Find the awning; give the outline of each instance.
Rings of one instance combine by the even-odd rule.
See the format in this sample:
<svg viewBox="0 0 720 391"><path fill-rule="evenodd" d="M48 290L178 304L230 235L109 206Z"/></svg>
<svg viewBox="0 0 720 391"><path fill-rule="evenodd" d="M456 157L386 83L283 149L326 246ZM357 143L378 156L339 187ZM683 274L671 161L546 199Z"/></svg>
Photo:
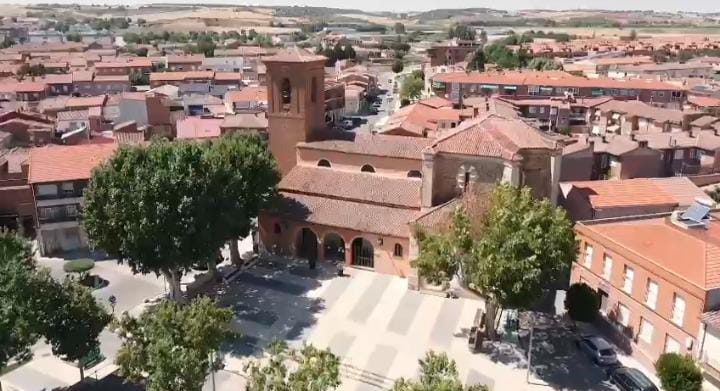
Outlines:
<svg viewBox="0 0 720 391"><path fill-rule="evenodd" d="M597 96L604 95L604 91L601 89L593 89L591 93L593 96Z"/></svg>
<svg viewBox="0 0 720 391"><path fill-rule="evenodd" d="M543 91L548 91L552 92L553 91L553 87L540 87L540 90Z"/></svg>
<svg viewBox="0 0 720 391"><path fill-rule="evenodd" d="M503 88L506 90L517 90L517 86L504 86Z"/></svg>
<svg viewBox="0 0 720 391"><path fill-rule="evenodd" d="M497 89L500 88L496 85L482 84L481 87L483 89Z"/></svg>

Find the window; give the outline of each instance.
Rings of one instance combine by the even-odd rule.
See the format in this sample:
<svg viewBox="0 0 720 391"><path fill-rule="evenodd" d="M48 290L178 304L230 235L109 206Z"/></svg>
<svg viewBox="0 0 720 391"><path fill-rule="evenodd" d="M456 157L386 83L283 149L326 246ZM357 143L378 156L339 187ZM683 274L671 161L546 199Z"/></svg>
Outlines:
<svg viewBox="0 0 720 391"><path fill-rule="evenodd" d="M395 244L394 249L394 254L393 252L394 257L396 257L401 258L403 255L403 247L399 244Z"/></svg>
<svg viewBox="0 0 720 391"><path fill-rule="evenodd" d="M412 178L422 178L422 174L420 171L416 170L411 170L407 172L407 177Z"/></svg>
<svg viewBox="0 0 720 391"><path fill-rule="evenodd" d="M274 226L274 233L276 234L280 234L282 231L281 225L279 223L275 223Z"/></svg>
<svg viewBox="0 0 720 391"><path fill-rule="evenodd" d="M676 293L673 298L672 319L673 323L679 326L682 326L684 320L685 310L685 306L686 304L683 298Z"/></svg>
<svg viewBox="0 0 720 391"><path fill-rule="evenodd" d="M679 160L684 159L684 150L680 149L676 149L674 152L674 158L675 160Z"/></svg>
<svg viewBox="0 0 720 391"><path fill-rule="evenodd" d="M281 106L283 111L290 111L291 95L292 93L291 88L291 84L289 79L286 78L282 80L280 87Z"/></svg>
<svg viewBox="0 0 720 391"><path fill-rule="evenodd" d="M37 189L37 194L40 196L57 195L57 185L53 184L46 184L44 185L38 185L36 189Z"/></svg>
<svg viewBox="0 0 720 391"><path fill-rule="evenodd" d="M669 335L666 335L665 342L664 352L667 353L679 353L680 351L680 345L678 341L673 338Z"/></svg>
<svg viewBox="0 0 720 391"><path fill-rule="evenodd" d="M65 212L68 217L76 217L78 214L78 209L77 205L66 205L65 208Z"/></svg>
<svg viewBox="0 0 720 391"><path fill-rule="evenodd" d="M535 114L537 111L537 107L531 106L529 108L529 113L531 114Z"/></svg>
<svg viewBox="0 0 720 391"><path fill-rule="evenodd" d="M665 94L664 91L659 91L658 94L659 97L664 97Z"/></svg>
<svg viewBox="0 0 720 391"><path fill-rule="evenodd" d="M540 87L538 86L528 86L528 94L531 95L538 95L540 92Z"/></svg>
<svg viewBox="0 0 720 391"><path fill-rule="evenodd" d="M545 107L539 107L539 112L540 114L544 114L545 112Z"/></svg>
<svg viewBox="0 0 720 391"><path fill-rule="evenodd" d="M634 277L634 270L630 267L626 265L624 267L624 278L623 289L626 293L630 294L632 293L632 289Z"/></svg>
<svg viewBox="0 0 720 391"><path fill-rule="evenodd" d="M645 303L648 307L654 310L656 307L658 292L658 284L648 278L646 294Z"/></svg>
<svg viewBox="0 0 720 391"><path fill-rule="evenodd" d="M587 269L591 269L592 265L593 249L592 245L586 243L585 248L585 254L584 265Z"/></svg>
<svg viewBox="0 0 720 391"><path fill-rule="evenodd" d="M75 191L73 182L63 182L61 186L61 187L63 194L73 194Z"/></svg>
<svg viewBox="0 0 720 391"><path fill-rule="evenodd" d="M654 325L647 320L643 318L640 323L639 339L646 343L652 343L652 339L654 331Z"/></svg>
<svg viewBox="0 0 720 391"><path fill-rule="evenodd" d="M607 254L604 256L603 267L603 277L607 280L609 280L611 276L613 259L608 255Z"/></svg>
<svg viewBox="0 0 720 391"><path fill-rule="evenodd" d="M322 159L318 161L317 166L321 167L325 167L329 168L331 167L331 163L327 160L326 159Z"/></svg>
<svg viewBox="0 0 720 391"><path fill-rule="evenodd" d="M375 170L373 166L366 164L361 167L361 172L374 173L375 173Z"/></svg>
<svg viewBox="0 0 720 391"><path fill-rule="evenodd" d="M623 326L626 327L629 325L630 313L629 309L624 305L622 304L618 304L618 311L617 322Z"/></svg>

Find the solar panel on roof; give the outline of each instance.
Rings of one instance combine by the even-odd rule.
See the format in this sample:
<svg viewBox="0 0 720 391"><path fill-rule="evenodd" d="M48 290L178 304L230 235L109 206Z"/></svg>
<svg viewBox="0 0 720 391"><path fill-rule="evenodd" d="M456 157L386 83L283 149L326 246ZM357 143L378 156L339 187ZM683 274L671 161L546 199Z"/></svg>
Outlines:
<svg viewBox="0 0 720 391"><path fill-rule="evenodd" d="M697 203L692 205L682 214L681 219L688 220L700 223L707 217L710 211L710 208L704 205Z"/></svg>

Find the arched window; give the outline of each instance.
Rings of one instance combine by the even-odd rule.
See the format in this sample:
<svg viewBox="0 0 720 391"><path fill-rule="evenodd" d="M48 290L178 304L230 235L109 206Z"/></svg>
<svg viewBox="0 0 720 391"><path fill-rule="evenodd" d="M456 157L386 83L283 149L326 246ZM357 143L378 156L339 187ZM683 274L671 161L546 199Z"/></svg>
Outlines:
<svg viewBox="0 0 720 391"><path fill-rule="evenodd" d="M395 244L394 247L394 257L398 257L399 258L403 257L403 249L402 245L398 244Z"/></svg>
<svg viewBox="0 0 720 391"><path fill-rule="evenodd" d="M375 171L374 167L368 164L366 164L361 167L361 172L374 173L375 173Z"/></svg>
<svg viewBox="0 0 720 391"><path fill-rule="evenodd" d="M331 163L327 160L326 159L322 159L318 161L317 166L320 167L325 167L329 168L331 167Z"/></svg>
<svg viewBox="0 0 720 391"><path fill-rule="evenodd" d="M422 174L420 171L416 170L410 170L409 172L408 170L407 177L410 178L422 178Z"/></svg>
<svg viewBox="0 0 720 391"><path fill-rule="evenodd" d="M280 87L281 102L283 111L289 111L290 109L292 91L291 86L290 79L286 78L282 80Z"/></svg>
<svg viewBox="0 0 720 391"><path fill-rule="evenodd" d="M317 81L316 77L313 77L311 81L311 102L314 103L316 102L317 90Z"/></svg>
<svg viewBox="0 0 720 391"><path fill-rule="evenodd" d="M463 184L463 191L467 191L470 184L471 177L469 171L467 171L464 173Z"/></svg>

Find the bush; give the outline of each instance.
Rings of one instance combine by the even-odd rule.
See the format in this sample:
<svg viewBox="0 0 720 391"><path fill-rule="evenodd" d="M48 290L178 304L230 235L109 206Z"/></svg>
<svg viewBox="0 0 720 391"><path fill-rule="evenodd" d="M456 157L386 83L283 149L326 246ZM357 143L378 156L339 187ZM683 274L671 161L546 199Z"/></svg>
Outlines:
<svg viewBox="0 0 720 391"><path fill-rule="evenodd" d="M692 359L676 353L665 353L660 356L655 365L658 377L660 378L662 387L667 391L699 391L702 389L703 377L700 369Z"/></svg>
<svg viewBox="0 0 720 391"><path fill-rule="evenodd" d="M67 261L63 266L63 270L67 273L83 273L88 271L94 268L94 261L90 259L76 259L78 260Z"/></svg>
<svg viewBox="0 0 720 391"><path fill-rule="evenodd" d="M599 306L599 299L595 291L590 287L583 283L575 283L568 288L565 300L565 307L568 312L568 316L574 321L588 322L592 322L597 318Z"/></svg>
<svg viewBox="0 0 720 391"><path fill-rule="evenodd" d="M397 60L393 63L392 67L392 71L397 74L398 73L402 72L404 68L404 65L402 61L401 60Z"/></svg>

